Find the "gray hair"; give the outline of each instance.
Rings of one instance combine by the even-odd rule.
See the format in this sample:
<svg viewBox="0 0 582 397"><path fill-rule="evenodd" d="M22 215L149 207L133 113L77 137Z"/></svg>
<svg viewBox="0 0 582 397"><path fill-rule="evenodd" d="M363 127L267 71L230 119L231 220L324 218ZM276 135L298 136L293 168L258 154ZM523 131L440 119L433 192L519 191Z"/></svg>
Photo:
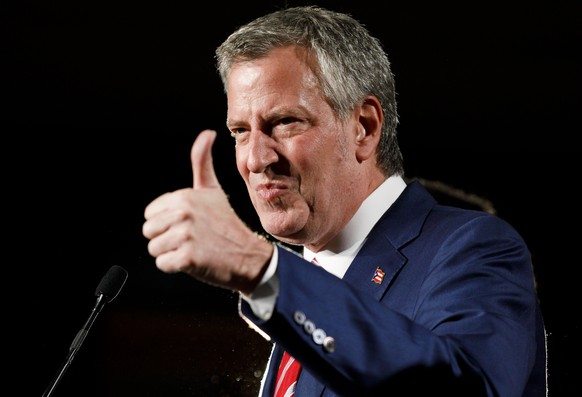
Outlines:
<svg viewBox="0 0 582 397"><path fill-rule="evenodd" d="M403 174L403 161L396 134L398 119L394 79L388 58L379 40L371 35L363 25L348 14L331 11L317 6L302 6L278 10L260 17L236 30L216 49L216 66L226 92L228 75L233 64L265 57L272 49L290 46L297 46L305 49L317 63L314 73L324 96L337 116L345 120L354 108L367 96L372 95L378 99L382 107L384 115L381 137L376 155L379 166L386 175Z"/></svg>

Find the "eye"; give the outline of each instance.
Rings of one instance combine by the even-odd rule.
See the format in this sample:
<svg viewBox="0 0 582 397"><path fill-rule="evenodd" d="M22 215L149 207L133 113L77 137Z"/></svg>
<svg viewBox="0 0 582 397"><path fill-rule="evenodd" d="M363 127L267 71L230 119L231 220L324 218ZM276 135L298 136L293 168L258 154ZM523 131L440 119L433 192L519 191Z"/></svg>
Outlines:
<svg viewBox="0 0 582 397"><path fill-rule="evenodd" d="M246 140L248 136L247 131L248 133L248 130L244 128L231 128L230 130L230 134L233 139L234 137L235 143L235 145L238 145L242 143Z"/></svg>
<svg viewBox="0 0 582 397"><path fill-rule="evenodd" d="M293 131L298 128L298 122L301 121L294 117L284 117L275 121L271 126L271 134L274 134L278 136L290 134Z"/></svg>
<svg viewBox="0 0 582 397"><path fill-rule="evenodd" d="M281 125L288 125L293 123L297 121L297 119L292 117L287 117L280 119L277 123Z"/></svg>
<svg viewBox="0 0 582 397"><path fill-rule="evenodd" d="M243 128L233 128L230 130L230 134L233 138L237 139L245 133L247 132L247 130Z"/></svg>

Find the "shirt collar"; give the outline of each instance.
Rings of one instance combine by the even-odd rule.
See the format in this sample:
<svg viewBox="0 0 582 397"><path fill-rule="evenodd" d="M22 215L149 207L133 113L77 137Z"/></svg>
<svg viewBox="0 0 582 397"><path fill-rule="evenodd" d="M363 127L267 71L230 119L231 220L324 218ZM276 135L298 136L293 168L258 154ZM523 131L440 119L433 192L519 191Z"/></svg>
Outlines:
<svg viewBox="0 0 582 397"><path fill-rule="evenodd" d="M380 218L396 200L405 188L406 184L402 177L398 175L393 175L387 179L365 199L355 214L338 235L333 238L328 244L325 249L317 253L311 251L307 248L303 247L303 255L306 260L312 261L317 254L318 263L327 270L342 278L351 262L359 250L371 230ZM333 265L329 262L333 257Z"/></svg>

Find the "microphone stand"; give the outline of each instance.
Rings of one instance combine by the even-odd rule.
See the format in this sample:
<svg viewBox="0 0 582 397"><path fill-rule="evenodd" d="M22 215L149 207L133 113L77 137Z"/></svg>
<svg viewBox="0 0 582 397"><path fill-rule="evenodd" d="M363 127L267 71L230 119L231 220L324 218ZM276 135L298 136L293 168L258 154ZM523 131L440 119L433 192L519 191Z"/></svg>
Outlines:
<svg viewBox="0 0 582 397"><path fill-rule="evenodd" d="M76 335L69 349L68 355L54 378L45 391L42 397L51 397L56 387L57 386L74 359L75 355L83 343L87 335L95 320L107 302L106 296L102 293L98 295L96 303L89 317L80 331Z"/></svg>

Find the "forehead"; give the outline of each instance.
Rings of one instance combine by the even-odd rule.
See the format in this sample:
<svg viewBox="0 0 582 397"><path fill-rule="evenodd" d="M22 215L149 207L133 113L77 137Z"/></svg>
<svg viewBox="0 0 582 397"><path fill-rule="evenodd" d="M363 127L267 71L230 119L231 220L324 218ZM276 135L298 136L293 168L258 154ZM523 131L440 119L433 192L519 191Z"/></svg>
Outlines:
<svg viewBox="0 0 582 397"><path fill-rule="evenodd" d="M236 63L232 68L228 79L227 92L229 114L252 108L256 110L263 107L292 106L306 106L322 99L315 77L307 61L304 51L299 51L293 47L285 47L273 50L268 56L253 60Z"/></svg>
<svg viewBox="0 0 582 397"><path fill-rule="evenodd" d="M272 79L271 85L275 82L279 83L290 82L307 79L312 85L316 83L315 76L312 70L311 63L304 49L294 46L288 46L273 49L265 56L250 60L239 61L233 64L230 71L228 81L227 90L230 91L234 88L251 88L252 85L260 83L267 83Z"/></svg>

